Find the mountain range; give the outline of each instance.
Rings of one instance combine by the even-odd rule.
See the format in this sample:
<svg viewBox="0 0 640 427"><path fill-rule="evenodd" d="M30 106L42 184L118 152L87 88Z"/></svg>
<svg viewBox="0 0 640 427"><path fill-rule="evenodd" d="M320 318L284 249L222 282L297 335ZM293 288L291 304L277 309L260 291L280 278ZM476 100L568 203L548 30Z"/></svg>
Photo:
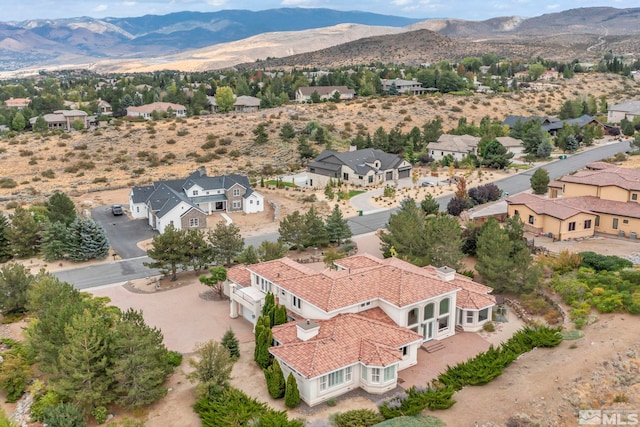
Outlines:
<svg viewBox="0 0 640 427"><path fill-rule="evenodd" d="M639 52L640 8L617 9L609 7L577 8L530 18L509 16L480 21L449 19L421 20L362 12L348 12L324 9L283 8L260 11L228 10L208 13L188 12L127 18L111 18L97 19L87 17L0 23L0 70L12 70L82 66L100 71L150 71L160 69L209 70L269 59L266 64L281 65L329 66L326 59L332 59L334 64L372 60L404 63L456 58L470 54L494 53L499 54L557 56L567 59L595 57L610 49L628 57Z"/></svg>

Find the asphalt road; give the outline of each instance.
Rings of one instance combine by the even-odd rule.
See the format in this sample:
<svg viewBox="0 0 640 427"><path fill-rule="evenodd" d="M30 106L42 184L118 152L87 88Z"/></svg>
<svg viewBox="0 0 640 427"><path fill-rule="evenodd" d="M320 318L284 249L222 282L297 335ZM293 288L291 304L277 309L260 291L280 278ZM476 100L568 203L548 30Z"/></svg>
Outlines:
<svg viewBox="0 0 640 427"><path fill-rule="evenodd" d="M143 262L150 261L141 250L143 256L135 255L133 259L125 259L111 263L97 265L54 273L59 278L74 285L77 289L83 289L125 281L150 276L159 272L143 267ZM629 142L625 141L599 147L570 156L566 159L556 161L537 167L544 167L549 173L550 177L554 179L583 167L588 163L600 160L629 150ZM347 218L353 235L365 234L385 227L391 214L398 210L395 208L358 217ZM113 246L123 258L129 253L126 247L122 253L118 246L119 239L132 239L143 240L151 237L153 233L147 226L148 237L140 237L125 226L126 216L120 223L120 217L111 217L119 220L107 221L113 225L107 229L107 233ZM530 188L530 179L536 168L507 177L495 182L502 190L512 195ZM278 236L277 232L245 239L245 245L252 244L257 247L263 240L276 241ZM436 198L443 210L445 208L452 195ZM97 208L98 212L93 213L94 217L109 214L102 208ZM136 230L146 228L137 226L130 226ZM128 221L134 223L138 221Z"/></svg>

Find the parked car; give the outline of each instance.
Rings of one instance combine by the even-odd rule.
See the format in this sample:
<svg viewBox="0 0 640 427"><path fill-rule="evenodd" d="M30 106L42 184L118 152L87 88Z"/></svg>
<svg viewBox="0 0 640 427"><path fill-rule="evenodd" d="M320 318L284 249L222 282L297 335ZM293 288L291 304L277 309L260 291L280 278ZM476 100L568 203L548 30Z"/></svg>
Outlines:
<svg viewBox="0 0 640 427"><path fill-rule="evenodd" d="M421 186L425 187L430 186L435 186L436 184L430 181L423 181L421 184Z"/></svg>
<svg viewBox="0 0 640 427"><path fill-rule="evenodd" d="M112 214L115 216L119 216L124 214L124 212L122 206L118 204L114 204L111 208Z"/></svg>

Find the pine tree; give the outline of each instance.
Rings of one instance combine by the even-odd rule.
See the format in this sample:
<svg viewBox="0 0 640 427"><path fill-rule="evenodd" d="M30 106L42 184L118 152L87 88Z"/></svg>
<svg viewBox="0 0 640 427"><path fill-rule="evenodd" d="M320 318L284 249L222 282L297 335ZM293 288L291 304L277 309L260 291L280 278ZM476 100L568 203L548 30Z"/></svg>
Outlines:
<svg viewBox="0 0 640 427"><path fill-rule="evenodd" d="M30 273L28 269L21 264L15 263L10 263L0 267L0 312L5 315L25 313L27 305L27 294L30 284L34 281L34 276Z"/></svg>
<svg viewBox="0 0 640 427"><path fill-rule="evenodd" d="M491 218L482 226L482 229L477 239L476 250L477 257L476 270L484 279L484 283L499 292L505 289L505 284L513 282L513 278L512 263L510 259L511 253L511 243L507 234L500 226L495 219Z"/></svg>
<svg viewBox="0 0 640 427"><path fill-rule="evenodd" d="M253 245L250 245L244 249L240 254L237 259L238 262L246 265L255 264L259 262L258 253L256 249Z"/></svg>
<svg viewBox="0 0 640 427"><path fill-rule="evenodd" d="M114 329L113 336L112 354L116 355L113 365L109 368L109 373L116 383L114 389L119 404L128 408L134 408L153 403L163 397L166 393L166 389L163 384L172 369L167 360L167 350L163 343L163 336L160 330L146 325L141 312L130 309L123 313Z"/></svg>
<svg viewBox="0 0 640 427"><path fill-rule="evenodd" d="M184 245L186 264L181 268L186 269L191 268L197 272L205 268L213 262L213 254L212 247L206 242L204 232L198 229L193 228L191 229L187 229L184 235Z"/></svg>
<svg viewBox="0 0 640 427"><path fill-rule="evenodd" d="M229 352L231 356L236 361L240 356L239 342L234 333L232 329L229 328L226 332L221 341L221 343Z"/></svg>
<svg viewBox="0 0 640 427"><path fill-rule="evenodd" d="M462 245L461 230L459 223L455 218L443 215L427 218L425 225L425 239L427 250L427 256L428 264L437 268L445 266L458 270L461 270L461 261L464 256L461 249Z"/></svg>
<svg viewBox="0 0 640 427"><path fill-rule="evenodd" d="M35 219L33 215L30 211L18 206L10 217L11 225L7 234L14 256L18 258L27 258L36 255L39 249L39 240L40 226Z"/></svg>
<svg viewBox="0 0 640 427"><path fill-rule="evenodd" d="M278 361L275 359L272 364L272 365L265 369L264 372L267 384L269 394L272 398L277 399L283 397L285 394L286 385L283 373Z"/></svg>
<svg viewBox="0 0 640 427"><path fill-rule="evenodd" d="M66 225L71 224L76 219L77 215L74 203L67 195L61 192L56 192L46 201L45 206L47 209L47 215L50 222L62 222Z"/></svg>
<svg viewBox="0 0 640 427"><path fill-rule="evenodd" d="M298 406L300 402L300 396L296 380L292 373L289 373L286 384L285 399L285 406L288 408L294 408Z"/></svg>
<svg viewBox="0 0 640 427"><path fill-rule="evenodd" d="M52 261L64 259L66 255L69 244L68 239L69 235L67 227L64 222L58 222L49 222L45 224L41 233L41 244L40 246L41 252L45 261Z"/></svg>
<svg viewBox="0 0 640 427"><path fill-rule="evenodd" d="M4 263L12 258L12 254L11 247L9 239L9 231L10 227L7 219L0 211L0 263Z"/></svg>
<svg viewBox="0 0 640 427"><path fill-rule="evenodd" d="M382 243L382 249L385 257L392 256L391 251L392 247L399 258L404 258L417 265L426 265L426 260L427 252L424 229L425 221L424 214L420 208L418 208L413 199L409 198L402 201L400 208L396 213L390 215L387 227L387 231L381 234L380 239Z"/></svg>
<svg viewBox="0 0 640 427"><path fill-rule="evenodd" d="M323 220L312 205L309 210L305 215L304 219L304 223L308 236L307 242L305 242L305 246L319 246L323 247L329 245L329 236Z"/></svg>
<svg viewBox="0 0 640 427"><path fill-rule="evenodd" d="M295 247L300 251L302 251L304 247L304 243L308 241L309 237L303 215L297 210L296 210L282 219L279 227L280 241Z"/></svg>
<svg viewBox="0 0 640 427"><path fill-rule="evenodd" d="M421 201L420 206L423 211L425 215L437 215L439 211L439 203L435 200L431 194L427 194L423 200Z"/></svg>
<svg viewBox="0 0 640 427"><path fill-rule="evenodd" d="M105 229L91 218L86 219L76 218L70 225L68 229L67 251L69 259L73 261L86 261L92 259L105 259L109 252L109 244Z"/></svg>
<svg viewBox="0 0 640 427"><path fill-rule="evenodd" d="M163 274L172 273L171 280L176 280L178 266L187 264L187 258L184 249L184 237L185 233L181 230L176 230L173 225L169 225L165 229L163 233L154 236L152 240L152 246L146 253L154 262L144 263L147 267L160 269Z"/></svg>
<svg viewBox="0 0 640 427"><path fill-rule="evenodd" d="M261 261L268 261L283 258L288 251L287 245L280 241L274 242L264 240L258 248L258 256Z"/></svg>
<svg viewBox="0 0 640 427"><path fill-rule="evenodd" d="M337 203L328 217L326 218L325 225L331 243L336 243L340 244L345 241L351 238L352 234L351 230L346 219L344 219Z"/></svg>
<svg viewBox="0 0 640 427"><path fill-rule="evenodd" d="M296 134L294 129L291 123L289 122L288 122L283 125L282 126L280 131L279 136L285 140L288 141L292 140L295 136Z"/></svg>
<svg viewBox="0 0 640 427"><path fill-rule="evenodd" d="M96 406L105 405L111 402L113 398L110 392L113 384L113 378L107 373L110 366L110 324L101 313L93 313L86 308L81 314L73 316L70 323L65 326L64 331L66 342L59 350L58 367L52 380L55 390L64 400L74 402L82 409L89 411Z"/></svg>
<svg viewBox="0 0 640 427"><path fill-rule="evenodd" d="M227 225L223 223L218 223L215 229L208 232L208 238L213 256L213 260L219 264L230 266L233 261L242 251L244 247L244 240L241 235L239 227L234 224Z"/></svg>

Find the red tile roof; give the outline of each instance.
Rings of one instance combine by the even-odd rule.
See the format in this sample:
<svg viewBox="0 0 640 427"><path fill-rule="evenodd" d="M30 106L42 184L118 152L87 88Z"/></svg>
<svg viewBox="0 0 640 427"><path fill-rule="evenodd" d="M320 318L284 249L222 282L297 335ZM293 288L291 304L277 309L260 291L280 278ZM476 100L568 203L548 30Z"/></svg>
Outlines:
<svg viewBox="0 0 640 427"><path fill-rule="evenodd" d="M297 326L294 321L273 328L273 336L281 345L269 348L272 354L307 378L313 378L361 362L368 365L379 366L386 366L402 360L401 348L414 342L422 340L422 336L408 329L384 322L374 320L368 315L351 313L337 315L331 319L315 321L320 325L318 335L306 341L302 341L297 338Z"/></svg>
<svg viewBox="0 0 640 427"><path fill-rule="evenodd" d="M508 204L513 205L524 205L540 215L548 215L563 220L567 219L580 213L585 213L595 215L599 213L604 213L634 218L640 218L640 204L633 202L623 202L601 199L593 196L568 197L548 199L544 197L528 194L518 194L507 199Z"/></svg>
<svg viewBox="0 0 640 427"><path fill-rule="evenodd" d="M239 265L228 269L227 274L227 279L243 287L251 286L251 272L243 265Z"/></svg>
<svg viewBox="0 0 640 427"><path fill-rule="evenodd" d="M613 166L606 167L600 162L587 165L593 169L582 170L572 175L563 176L560 181L564 182L590 185L599 187L614 186L627 190L640 191L640 170Z"/></svg>

